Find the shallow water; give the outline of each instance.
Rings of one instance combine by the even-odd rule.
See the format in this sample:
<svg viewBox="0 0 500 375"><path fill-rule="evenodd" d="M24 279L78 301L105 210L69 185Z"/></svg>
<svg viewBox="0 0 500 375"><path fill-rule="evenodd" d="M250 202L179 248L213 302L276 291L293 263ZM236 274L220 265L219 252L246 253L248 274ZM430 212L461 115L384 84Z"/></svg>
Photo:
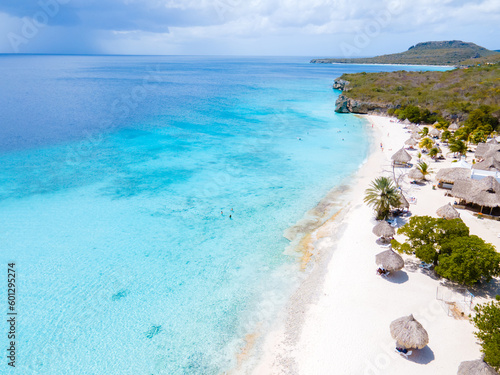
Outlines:
<svg viewBox="0 0 500 375"><path fill-rule="evenodd" d="M370 147L363 119L333 113L336 95L331 88L332 80L344 72L392 70L396 67L307 64L306 58L289 58L0 56L0 72L2 76L0 126L0 233L3 264L16 261L18 313L18 371L27 374L215 374L238 365L236 355L246 336L265 329L301 277L298 258L283 254L288 242L282 234L363 162Z"/></svg>

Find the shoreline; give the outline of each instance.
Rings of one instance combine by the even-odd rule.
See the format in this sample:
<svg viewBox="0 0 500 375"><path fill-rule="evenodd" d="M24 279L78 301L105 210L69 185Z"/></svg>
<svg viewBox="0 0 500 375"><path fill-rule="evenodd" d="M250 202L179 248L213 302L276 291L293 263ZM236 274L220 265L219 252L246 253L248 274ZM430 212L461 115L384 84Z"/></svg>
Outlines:
<svg viewBox="0 0 500 375"><path fill-rule="evenodd" d="M337 214L312 231L310 240L313 258L312 269L292 295L285 308L283 319L275 323L275 329L266 334L261 350L256 354L257 364L250 373L255 374L323 374L335 372L341 374L422 374L455 374L461 361L480 358L480 349L473 334L474 327L466 320L456 320L448 315L441 302L436 299L436 292L445 287L439 279L433 278L418 268L415 257L405 256L405 268L398 277L387 280L375 275L374 255L386 249L375 243L376 238L371 231L376 222L372 210L363 203L364 191L372 180L381 175L393 176L390 158L409 137L402 125L392 122L390 117L365 115L372 128L372 145L367 159L351 177L350 187L343 198L345 204ZM430 336L430 345L407 359L394 352L394 343L389 333L389 323L396 318L411 313L424 325ZM436 208L454 199L445 197L442 190L432 190L432 182L420 188L403 182L403 193L417 197L417 204L410 207L413 214L435 216ZM473 234L478 234L488 242L493 242L495 231L500 229L500 221L487 228L467 211L460 210L462 218ZM449 157L445 163L431 163L431 167L447 167L452 162ZM484 302L488 298L476 298L474 302ZM384 147L382 152L378 147L379 141Z"/></svg>
<svg viewBox="0 0 500 375"><path fill-rule="evenodd" d="M442 65L414 64L400 64L392 63L394 64L378 63L349 63L337 62L319 63L314 63L318 64L322 64L343 65L358 65L379 66L400 66L405 67L403 66L412 67L432 67L445 68L454 69L458 67L458 65Z"/></svg>

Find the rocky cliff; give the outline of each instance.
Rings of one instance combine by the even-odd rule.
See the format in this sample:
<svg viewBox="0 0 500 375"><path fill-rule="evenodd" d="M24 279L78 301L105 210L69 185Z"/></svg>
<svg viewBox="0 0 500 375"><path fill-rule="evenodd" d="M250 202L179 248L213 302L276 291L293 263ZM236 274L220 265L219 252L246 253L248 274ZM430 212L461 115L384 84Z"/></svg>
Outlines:
<svg viewBox="0 0 500 375"><path fill-rule="evenodd" d="M335 104L335 112L340 113L349 113L366 114L372 112L384 112L393 106L385 104L376 103L359 101L348 97L348 96L341 94L338 98ZM350 82L339 78L334 80L333 88L344 92L348 92Z"/></svg>
<svg viewBox="0 0 500 375"><path fill-rule="evenodd" d="M340 95L337 100L335 104L335 112L340 113L350 113L365 114L373 112L386 112L390 108L395 106L384 104L376 103L359 101L348 97L344 95Z"/></svg>

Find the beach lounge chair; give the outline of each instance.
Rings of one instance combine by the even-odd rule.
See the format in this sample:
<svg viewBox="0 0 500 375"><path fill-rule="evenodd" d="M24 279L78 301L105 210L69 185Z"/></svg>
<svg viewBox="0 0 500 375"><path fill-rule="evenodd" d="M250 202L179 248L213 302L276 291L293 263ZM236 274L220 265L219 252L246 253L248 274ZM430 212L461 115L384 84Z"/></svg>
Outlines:
<svg viewBox="0 0 500 375"><path fill-rule="evenodd" d="M412 351L404 348L395 347L395 351L406 358L412 354Z"/></svg>
<svg viewBox="0 0 500 375"><path fill-rule="evenodd" d="M430 270L432 268L433 264L428 264L422 261L420 265L418 266L423 269Z"/></svg>

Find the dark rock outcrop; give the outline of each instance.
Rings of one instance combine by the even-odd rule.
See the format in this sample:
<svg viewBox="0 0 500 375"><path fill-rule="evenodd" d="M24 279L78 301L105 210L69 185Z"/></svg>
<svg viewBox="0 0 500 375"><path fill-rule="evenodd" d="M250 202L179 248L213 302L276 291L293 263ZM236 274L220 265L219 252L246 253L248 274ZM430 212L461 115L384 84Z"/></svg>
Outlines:
<svg viewBox="0 0 500 375"><path fill-rule="evenodd" d="M350 83L351 82L338 78L334 80L333 88L336 89L343 91L348 91L348 86Z"/></svg>
<svg viewBox="0 0 500 375"><path fill-rule="evenodd" d="M350 113L349 109L348 108L348 102L350 99L343 95L340 95L337 99L335 105L335 112L340 113Z"/></svg>
<svg viewBox="0 0 500 375"><path fill-rule="evenodd" d="M335 104L335 112L340 113L349 113L366 114L374 112L381 113L385 113L389 108L393 108L396 106L391 105L359 101L348 97L344 95L340 95L337 100Z"/></svg>

